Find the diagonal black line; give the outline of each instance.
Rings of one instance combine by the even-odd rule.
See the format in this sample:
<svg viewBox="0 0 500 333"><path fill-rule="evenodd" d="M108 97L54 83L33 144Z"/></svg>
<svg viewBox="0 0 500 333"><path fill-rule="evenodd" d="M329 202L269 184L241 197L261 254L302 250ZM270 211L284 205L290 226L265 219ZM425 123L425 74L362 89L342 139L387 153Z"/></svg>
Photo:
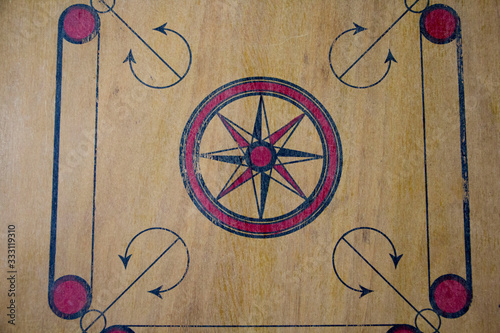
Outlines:
<svg viewBox="0 0 500 333"><path fill-rule="evenodd" d="M252 134L234 122L228 118L226 117L224 117L228 122L242 131L243 131L250 136L252 136Z"/></svg>
<svg viewBox="0 0 500 333"><path fill-rule="evenodd" d="M280 185L289 190L298 196L302 198L298 192L294 189L290 187L289 187L273 177L269 177Z"/></svg>
<svg viewBox="0 0 500 333"><path fill-rule="evenodd" d="M102 317L127 291L137 282L159 261L180 239L181 238L177 238L156 260L153 260L155 261L133 281L105 310L103 310L100 314L85 330L86 331Z"/></svg>
<svg viewBox="0 0 500 333"><path fill-rule="evenodd" d="M341 79L360 61L377 43L395 26L416 4L420 1L420 0L416 0L390 27L365 51L343 74L338 78Z"/></svg>
<svg viewBox="0 0 500 333"><path fill-rule="evenodd" d="M254 179L256 175L253 174L253 169L252 172L252 181L254 192L255 199L257 207L257 210L260 216L260 213L261 209L259 204L258 197L256 189L255 179Z"/></svg>
<svg viewBox="0 0 500 333"><path fill-rule="evenodd" d="M220 196L221 193L226 190L226 189L229 185L229 184L233 178L234 176L240 168L242 166L240 165L239 165L232 174L220 192L218 196Z"/></svg>
<svg viewBox="0 0 500 333"><path fill-rule="evenodd" d="M289 134L287 138L284 142L283 144L278 151L278 155L279 153L279 151L287 144L291 137L294 133L304 118L301 118L294 126L292 130Z"/></svg>
<svg viewBox="0 0 500 333"><path fill-rule="evenodd" d="M302 188L301 190L298 184L295 180L292 175L288 170L283 164L279 158L277 158L278 163L276 164L283 166L283 167L290 177L293 182L298 186L296 187L299 187L300 191L304 192L302 190ZM300 197L300 194L299 195Z"/></svg>
<svg viewBox="0 0 500 333"><path fill-rule="evenodd" d="M147 42L130 27L113 9L113 8L108 5L104 2L100 1L102 3L114 14L116 18L117 18L135 35L150 51L168 67L179 79L182 79L182 77L164 60Z"/></svg>
<svg viewBox="0 0 500 333"><path fill-rule="evenodd" d="M404 297L405 296L395 288L377 269L353 246L344 238L343 237L344 242L367 264L372 268L372 270L382 278L400 297L412 308L415 312L420 313L420 312L409 300ZM434 332L439 332L438 330L425 316L421 315L424 320L436 331Z"/></svg>

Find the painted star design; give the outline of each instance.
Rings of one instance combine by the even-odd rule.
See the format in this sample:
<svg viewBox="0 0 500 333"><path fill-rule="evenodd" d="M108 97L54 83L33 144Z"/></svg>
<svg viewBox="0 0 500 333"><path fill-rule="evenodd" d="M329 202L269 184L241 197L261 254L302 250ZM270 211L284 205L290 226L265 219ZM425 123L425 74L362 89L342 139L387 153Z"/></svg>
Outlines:
<svg viewBox="0 0 500 333"><path fill-rule="evenodd" d="M307 197L287 169L285 165L322 159L323 156L307 152L285 148L286 145L303 119L306 114L301 114L273 133L270 132L263 96L260 96L259 104L252 134L251 133L219 113L218 117L236 143L238 147L201 154L200 157L236 165L236 169L217 196L217 200L219 200L247 182L252 181L259 218L263 218L271 180L305 200ZM277 172L287 183L280 181L273 177L273 172ZM262 135L263 120L264 118L267 136ZM243 168L245 169L240 176L234 179L238 171ZM260 193L257 193L256 182L260 180ZM252 137L250 141L243 137L242 132ZM241 155L228 155L237 151L241 152ZM289 158L284 163L279 159L283 157ZM282 145L277 144L282 138L285 138Z"/></svg>

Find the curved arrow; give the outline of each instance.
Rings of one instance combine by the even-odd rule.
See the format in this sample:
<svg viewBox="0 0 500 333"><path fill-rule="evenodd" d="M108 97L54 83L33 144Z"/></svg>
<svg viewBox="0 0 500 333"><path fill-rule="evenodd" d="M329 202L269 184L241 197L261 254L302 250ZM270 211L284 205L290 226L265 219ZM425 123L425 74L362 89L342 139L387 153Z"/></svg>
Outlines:
<svg viewBox="0 0 500 333"><path fill-rule="evenodd" d="M166 28L167 23L166 23L152 30L158 31L167 36L167 31L171 32L175 34L181 38L186 45L189 53L189 63L187 68L184 74L180 75L166 62L155 52L158 57L178 78L178 80L171 84L163 86L156 86L148 84L138 77L138 76L134 70L132 63L136 63L131 50L129 52L128 56L125 58L124 63L128 61L130 66L131 71L135 78L141 83L146 86L150 88L157 89L165 89L173 86L179 83L186 76L190 69L192 61L192 54L189 43L187 41L181 34L171 29Z"/></svg>
<svg viewBox="0 0 500 333"><path fill-rule="evenodd" d="M177 237L176 242L178 238L179 239L183 240L176 233L168 229L160 227L152 227L154 228L149 228L144 230L140 232L132 238L132 239L127 246L126 249L124 256L118 255L121 260L123 264L125 269L127 268L128 264L129 261L132 255L133 254L128 254L130 247L135 240L141 235L149 231L155 230L159 230L166 231L171 233Z"/></svg>
<svg viewBox="0 0 500 333"><path fill-rule="evenodd" d="M167 289L162 290L163 285L155 289L148 291L149 292L161 298L162 298L161 294L166 292L174 288L182 282L186 275L189 268L190 259L188 250L187 246L180 236L174 232L168 229L160 227L154 227L142 231L132 238L127 247L124 256L119 255L119 259L120 258L126 270L129 261L132 255L133 254L128 254L130 247L135 240L141 235L149 231L156 230L160 230L169 232L177 237L175 241L163 252L162 256L169 250L179 241L182 243L186 250L187 258L187 262L186 269L183 274L179 281L172 286Z"/></svg>
<svg viewBox="0 0 500 333"><path fill-rule="evenodd" d="M95 324L98 320L104 316L106 312L116 304L119 300L124 295L150 270L175 244L180 241L186 249L187 259L187 263L186 270L183 275L181 279L174 285L168 289L163 291L158 291L161 293L168 291L176 287L185 277L189 268L190 259L189 252L185 243L179 235L172 231L168 229L159 227L150 228L143 231L138 234L132 239L131 243L140 235L148 231L155 230L162 230L167 231L171 233L178 238L154 260L124 291L117 297L102 311L100 313L82 332L87 332L89 328ZM158 297L162 298L160 295ZM122 258L122 256L119 257Z"/></svg>
<svg viewBox="0 0 500 333"><path fill-rule="evenodd" d="M391 258L396 269L403 255L402 254L398 255L395 247L393 243L388 236L379 230L369 227L360 227L351 230L342 235L342 236L337 242L333 252L332 259L333 268L335 273L337 277L341 282L343 284L348 288L352 290L361 293L360 298L374 291L360 285L359 284L359 289L353 287L344 282L340 276L335 265L335 254L339 244L342 240L349 245L355 252L359 254L349 242L344 238L349 234L355 231L364 230L374 231L380 234L386 238L390 244L394 253L389 255Z"/></svg>
<svg viewBox="0 0 500 333"><path fill-rule="evenodd" d="M107 7L107 10L101 12L110 12L130 30L150 51L166 66L180 79L172 84L166 86L160 87L149 85L142 81L135 73L132 66L132 62L136 63L131 54L131 50L124 62L129 61L132 72L137 80L143 84L151 88L158 89L163 89L171 87L176 84L180 82L186 75L190 68L191 62L191 51L189 45L183 36L178 33L174 31L169 29L165 29L166 23L160 27L153 29L166 34L163 30L167 30L172 32L176 34L181 37L188 47L190 58L189 65L186 71L182 76L177 73L155 50L122 18L118 14L114 9L114 4L111 6L102 1L100 2Z"/></svg>
<svg viewBox="0 0 500 333"><path fill-rule="evenodd" d="M160 298L161 299L163 299L162 294L167 292L173 289L179 285L184 279L186 275L189 268L190 258L188 249L184 241L179 237L177 240L172 243L166 251L167 251L172 247L179 241L183 244L186 250L187 257L187 261L186 268L182 276L175 284L170 287L166 289L163 289L163 285L162 285L155 289L148 291L150 293Z"/></svg>
<svg viewBox="0 0 500 333"><path fill-rule="evenodd" d="M378 84L384 80L388 74L390 70L391 66L393 62L397 62L392 53L390 49L386 59L384 63L389 63L386 71L382 78L372 84L364 86L356 86L348 83L342 79L343 77L353 66L352 66L340 76L336 73L333 67L332 60L332 53L333 47L336 42L340 38L344 35L354 30L353 36L367 29L354 23L355 28L350 29L345 31L337 37L333 42L330 48L329 55L329 59L330 67L333 73L338 80L344 84L352 88L361 89L365 89L370 88Z"/></svg>
<svg viewBox="0 0 500 333"><path fill-rule="evenodd" d="M333 46L338 39L343 35L350 31L355 31L354 35L362 31L368 30L354 23L355 27L344 32L335 39L331 46L329 54L330 62L330 66L335 76L344 84L350 87L360 89L370 88L379 83L388 75L388 70L382 79L371 85L362 87L354 86L342 81L342 79L362 58L383 38L403 17L410 12L416 13L420 12L413 10L414 6L422 0L417 0L409 7L406 0L405 2L406 11L395 20L367 49L352 65L347 68L342 75L338 76L335 72L332 65L331 58L331 54ZM391 54L390 50L388 54ZM389 65L390 68L391 61ZM393 57L393 61L395 61ZM386 60L386 62L390 60ZM358 29L361 28L361 30Z"/></svg>

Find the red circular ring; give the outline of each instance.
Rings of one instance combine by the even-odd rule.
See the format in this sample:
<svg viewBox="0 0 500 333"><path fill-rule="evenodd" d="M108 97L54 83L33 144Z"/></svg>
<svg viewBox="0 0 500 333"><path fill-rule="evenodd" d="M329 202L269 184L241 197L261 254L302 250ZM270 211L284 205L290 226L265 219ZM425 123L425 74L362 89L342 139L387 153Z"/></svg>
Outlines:
<svg viewBox="0 0 500 333"><path fill-rule="evenodd" d="M185 182L191 189L198 202L202 206L201 210L218 220L228 230L238 234L253 237L270 237L279 236L294 231L311 222L324 207L323 203L330 200L335 191L341 171L341 155L340 140L333 123L324 109L319 102L308 96L297 87L285 81L268 78L250 78L234 82L221 91L211 95L197 109L198 113L193 114L194 118L185 132L186 137L184 146L185 154L181 154L185 159ZM265 92L283 95L288 97L305 107L315 119L322 132L327 143L329 160L327 166L328 173L325 177L325 180L318 193L306 208L296 214L277 222L256 224L234 218L219 209L203 189L197 178L194 155L196 145L199 139L197 134L208 116L223 102L241 94Z"/></svg>

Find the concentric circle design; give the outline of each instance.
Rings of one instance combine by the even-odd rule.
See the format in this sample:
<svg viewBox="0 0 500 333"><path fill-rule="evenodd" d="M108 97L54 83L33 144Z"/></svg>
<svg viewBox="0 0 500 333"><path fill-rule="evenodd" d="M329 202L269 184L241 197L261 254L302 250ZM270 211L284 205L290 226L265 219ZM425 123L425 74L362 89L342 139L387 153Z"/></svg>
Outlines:
<svg viewBox="0 0 500 333"><path fill-rule="evenodd" d="M327 111L310 93L291 83L280 79L264 77L252 77L235 81L221 87L213 92L195 109L184 130L180 147L180 169L187 192L199 210L215 224L229 231L242 236L263 238L280 236L296 231L313 221L332 200L340 178L342 165L342 153L340 139L335 125ZM222 164L234 166L235 170L229 181L221 176L220 182L227 184L220 190L211 189L206 183L206 177L211 175L204 174L200 164L202 159L209 159ZM202 141L210 139L204 137L207 128L212 122L217 122L220 129L226 131L235 147L211 152L204 151L200 146ZM289 195L296 199L300 197L301 203L287 212L271 216L267 215L268 207L274 203L267 199L268 193L280 189L287 189ZM319 137L321 153L309 153L306 149L296 150L288 140L294 136L302 121L311 123L314 133L300 138L300 140L312 140ZM242 205L257 206L258 216L239 213L220 202L222 198L234 195L236 188L238 193L248 194L246 201L242 201ZM230 105L247 98L260 99L260 103L253 108L237 109L254 124L245 127L230 119L235 111L226 111ZM320 165L319 180L313 190L304 191L301 186L301 179L307 178L311 161L320 161L314 165ZM282 110L266 109L265 103L272 103L272 99L278 99L296 110L298 114L290 115L284 114ZM270 130L268 116L278 115L282 123ZM290 172L291 164L304 166L302 171ZM290 158L292 162L283 162ZM233 151L230 155L227 151Z"/></svg>

